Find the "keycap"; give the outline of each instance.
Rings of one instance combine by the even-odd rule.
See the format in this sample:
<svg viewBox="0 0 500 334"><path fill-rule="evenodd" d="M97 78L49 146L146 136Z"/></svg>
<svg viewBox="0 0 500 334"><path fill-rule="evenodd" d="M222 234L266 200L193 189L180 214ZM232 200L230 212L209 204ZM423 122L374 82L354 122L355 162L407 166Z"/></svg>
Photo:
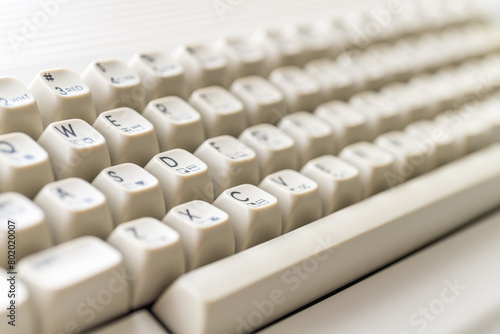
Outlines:
<svg viewBox="0 0 500 334"><path fill-rule="evenodd" d="M176 148L181 148L193 152L205 139L205 134L200 114L190 105L179 97L173 96L169 96L151 101L146 107L142 115L153 124L159 143L159 147L161 152Z"/></svg>
<svg viewBox="0 0 500 334"><path fill-rule="evenodd" d="M194 152L195 156L205 162L209 169L214 187L214 197L218 197L223 191L231 187L245 183L256 184L260 181L259 166L255 152L236 138L229 136L221 136L208 139Z"/></svg>
<svg viewBox="0 0 500 334"><path fill-rule="evenodd" d="M114 229L107 239L108 243L121 252L128 277L134 277L130 286L131 300L130 304L132 309L137 309L154 301L158 294L166 288L172 281L185 272L185 262L183 250L178 233L161 222L153 218L144 217L121 224Z"/></svg>
<svg viewBox="0 0 500 334"><path fill-rule="evenodd" d="M385 150L371 143L365 142L359 142L346 147L339 153L339 157L351 164L358 169L364 190L364 198L393 186L401 182L399 175L397 174L395 160L391 154Z"/></svg>
<svg viewBox="0 0 500 334"><path fill-rule="evenodd" d="M368 22L365 26L365 32L370 33L376 32L377 41L386 42L391 42L403 36L402 28L396 25L398 20L403 14L405 4L398 4L396 11L392 5L376 4L364 12Z"/></svg>
<svg viewBox="0 0 500 334"><path fill-rule="evenodd" d="M368 55L368 57L373 57L382 63L388 73L389 80L386 80L386 85L393 81L406 81L416 74L417 70L414 64L414 60L411 56L411 53L407 52L404 48L395 47L395 44L384 44L380 45L374 45L370 47L365 51Z"/></svg>
<svg viewBox="0 0 500 334"><path fill-rule="evenodd" d="M106 141L108 147L112 166L127 162L134 163L141 166L145 166L152 157L159 152L159 146L155 130L151 122L134 110L127 107L124 107L102 112L94 122L93 127L103 135Z"/></svg>
<svg viewBox="0 0 500 334"><path fill-rule="evenodd" d="M375 138L377 139L373 142L378 146L389 152L394 156L395 160L396 175L403 181L426 172L434 168L436 159L435 155L434 146L426 146L406 133L399 131L392 131Z"/></svg>
<svg viewBox="0 0 500 334"><path fill-rule="evenodd" d="M477 69L468 67L467 68L467 64L454 68L444 68L439 72L444 72L444 75L448 75L449 81L454 82L461 96L461 100L465 102L470 100L479 98L480 90L485 89L480 86L484 86L490 89L495 85L488 83L488 75L478 73Z"/></svg>
<svg viewBox="0 0 500 334"><path fill-rule="evenodd" d="M223 55L215 51L208 45L201 43L193 44L180 45L172 54L172 58L183 66L185 74L185 79L191 92L202 87L213 85L226 86L228 81L227 70L227 60Z"/></svg>
<svg viewBox="0 0 500 334"><path fill-rule="evenodd" d="M487 25L483 25L480 21L470 22L459 28L460 33L457 39L461 42L465 41L469 47L462 51L466 53L466 58L471 58L488 54L497 50L499 44L498 39L497 30L488 28Z"/></svg>
<svg viewBox="0 0 500 334"><path fill-rule="evenodd" d="M405 118L408 123L423 119L431 119L435 114L435 106L427 99L424 91L403 83L395 83L384 86L381 90L381 94L394 101L400 106Z"/></svg>
<svg viewBox="0 0 500 334"><path fill-rule="evenodd" d="M478 47L480 43L469 44L465 35L461 28L457 29L453 27L450 27L438 33L436 37L438 42L442 43L444 50L445 48L448 52L445 53L444 61L440 65L453 64L459 62L474 54L474 52L467 51L460 47L460 44L464 44L471 47L473 46Z"/></svg>
<svg viewBox="0 0 500 334"><path fill-rule="evenodd" d="M466 110L467 109L461 109L456 111L450 111L439 114L435 119L438 126L443 126L454 131L461 142L460 145L463 146L463 153L467 154L487 146L493 142L493 134L492 129L488 121L476 114Z"/></svg>
<svg viewBox="0 0 500 334"><path fill-rule="evenodd" d="M266 29L258 31L251 37L264 49L266 54L265 59L265 67L269 72L273 69L283 66L300 66L306 60L305 51L300 41L283 29L276 28L278 29Z"/></svg>
<svg viewBox="0 0 500 334"><path fill-rule="evenodd" d="M492 129L493 135L493 142L500 142L500 113L497 112L500 101L496 101L493 99L489 99L478 105L478 111L482 117L488 121Z"/></svg>
<svg viewBox="0 0 500 334"><path fill-rule="evenodd" d="M25 258L19 264L19 276L29 288L34 302L34 311L37 316L38 322L37 331L43 333L58 333L78 330L82 331L103 323L128 312L130 308L129 291L131 282L134 278L127 275L125 271L122 255L107 243L95 237L86 236L63 243Z"/></svg>
<svg viewBox="0 0 500 334"><path fill-rule="evenodd" d="M367 117L361 112L351 105L342 101L331 101L319 105L314 112L315 115L319 117L331 127L334 136L337 149L340 149L350 144L367 139L367 132L369 132Z"/></svg>
<svg viewBox="0 0 500 334"><path fill-rule="evenodd" d="M348 102L359 111L365 114L371 133L375 137L387 131L400 129L407 123L399 106L395 102L381 94L371 91L367 91L354 95Z"/></svg>
<svg viewBox="0 0 500 334"><path fill-rule="evenodd" d="M122 107L129 107L135 110L142 110L144 106L146 94L145 90L138 75L124 63L118 60L105 60L92 62L85 70L82 75L82 78L90 88L95 104L96 114L98 115L105 111Z"/></svg>
<svg viewBox="0 0 500 334"><path fill-rule="evenodd" d="M52 182L54 179L52 168L47 152L36 142L26 134L18 132L0 135L0 192L13 191L23 194L28 197L33 198L38 191L47 183Z"/></svg>
<svg viewBox="0 0 500 334"><path fill-rule="evenodd" d="M244 108L247 120L247 124L254 125L264 123L269 123L276 124L282 117L286 115L286 109L284 103L284 97L280 90L265 79L259 76L250 76L237 79L232 84L230 89L233 94L244 104Z"/></svg>
<svg viewBox="0 0 500 334"><path fill-rule="evenodd" d="M457 137L458 133L454 132L447 128L442 126L439 126L434 122L426 120L421 120L410 124L405 128L405 132L409 134L412 137L417 139L425 147L427 151L435 151L435 167L440 166L457 158L462 154L462 149L459 144Z"/></svg>
<svg viewBox="0 0 500 334"><path fill-rule="evenodd" d="M53 245L53 241L47 224L45 212L34 203L26 197L18 193L12 192L5 192L0 194L0 216L2 223L0 233L0 266L6 268L10 269L10 265L16 265L9 262L11 255L8 251L8 246L12 244L11 240L15 242L15 252L14 260L17 261L30 254L40 251ZM14 234L14 238L9 236Z"/></svg>
<svg viewBox="0 0 500 334"><path fill-rule="evenodd" d="M413 42L415 45L415 56L419 61L420 72L432 72L437 70L448 63L454 61L453 56L450 57L451 53L443 44L443 40L436 34L430 32L419 36L417 36Z"/></svg>
<svg viewBox="0 0 500 334"><path fill-rule="evenodd" d="M157 178L163 192L165 207L167 212L173 207L180 204L197 199L212 202L214 198L214 190L212 180L207 165L201 160L194 155L182 149L175 149L155 155L146 166L144 169Z"/></svg>
<svg viewBox="0 0 500 334"><path fill-rule="evenodd" d="M69 178L46 184L34 199L34 202L45 212L47 223L51 231L51 234L56 244L87 235L93 235L98 237L104 239L110 234L114 227L110 211L105 196L98 190L86 181L78 178Z"/></svg>
<svg viewBox="0 0 500 334"><path fill-rule="evenodd" d="M214 49L225 56L227 61L227 69L226 73L232 78L231 82L235 79L251 75L259 75L264 76L267 74L265 66L265 57L266 55L263 48L256 42L242 36L231 36L227 37L223 37L217 40L214 45Z"/></svg>
<svg viewBox="0 0 500 334"><path fill-rule="evenodd" d="M243 103L221 86L211 86L195 90L189 99L189 102L201 115L205 133L208 138L224 135L238 136L247 126Z"/></svg>
<svg viewBox="0 0 500 334"><path fill-rule="evenodd" d="M261 178L274 172L284 169L292 169L297 170L299 167L299 158L294 139L280 129L270 124L260 124L248 128L239 136L239 140L248 146L256 153L259 166L260 174Z"/></svg>
<svg viewBox="0 0 500 334"><path fill-rule="evenodd" d="M115 321L98 329L87 332L89 334L137 334L144 332L151 334L169 334L153 317L146 309L142 309Z"/></svg>
<svg viewBox="0 0 500 334"><path fill-rule="evenodd" d="M72 177L79 177L90 182L104 168L108 167L111 163L108 148L105 138L96 130L91 125L80 119L72 119L52 123L46 128L38 140L38 142L47 152L52 163L52 167L56 179L60 179Z"/></svg>
<svg viewBox="0 0 500 334"><path fill-rule="evenodd" d="M296 39L299 40L304 50L304 57L303 62L315 59L318 59L328 57L335 57L338 51L335 45L333 36L324 32L318 26L314 24L301 24L291 25L286 28L287 32Z"/></svg>
<svg viewBox="0 0 500 334"><path fill-rule="evenodd" d="M387 66L383 62L369 54L365 50L365 52L353 56L353 62L352 66L356 68L358 73L361 77L364 85L365 90L378 90L385 85L395 80L395 78L391 77L391 74Z"/></svg>
<svg viewBox="0 0 500 334"><path fill-rule="evenodd" d="M388 74L386 84L393 82L405 82L416 74L413 59L405 50L395 47L394 44L384 43L377 45L372 45L364 51L365 56L380 62L387 72Z"/></svg>
<svg viewBox="0 0 500 334"><path fill-rule="evenodd" d="M299 172L317 183L322 200L322 216L328 215L335 211L357 202L363 199L363 184L362 184L359 171L353 166L339 158L331 155L326 155L310 160Z"/></svg>
<svg viewBox="0 0 500 334"><path fill-rule="evenodd" d="M407 35L406 37L399 39L392 44L394 50L399 56L403 58L405 57L409 58L407 66L412 65L413 69L412 71L414 75L427 71L427 63L429 56L427 50L427 48L423 48L422 45L418 44L418 36Z"/></svg>
<svg viewBox="0 0 500 334"><path fill-rule="evenodd" d="M41 116L44 128L53 122L69 119L78 118L90 123L94 121L96 117L96 112L93 99L89 88L79 76L71 70L62 68L56 68L39 72L31 82L28 88L36 99Z"/></svg>
<svg viewBox="0 0 500 334"><path fill-rule="evenodd" d="M427 96L429 100L436 104L435 112L442 112L454 107L455 104L460 97L457 93L456 87L451 83L437 77L426 75L424 74L413 77L409 82L409 85L417 89L423 90Z"/></svg>
<svg viewBox="0 0 500 334"><path fill-rule="evenodd" d="M401 11L401 15L395 16L393 22L395 30L399 30L401 37L407 36L413 34L417 34L422 31L429 29L429 26L425 25L426 22L418 15L416 8L418 4L416 3L406 3L397 9Z"/></svg>
<svg viewBox="0 0 500 334"><path fill-rule="evenodd" d="M479 62L478 67L475 72L479 72L482 77L486 76L488 79L484 84L493 90L488 92L497 91L500 87L500 56L492 54L493 55L488 55L480 59Z"/></svg>
<svg viewBox="0 0 500 334"><path fill-rule="evenodd" d="M277 198L281 212L282 224L282 233L284 234L295 229L303 226L315 220L320 218L322 213L321 200L318 184L302 174L293 170L282 170L265 177L259 185L260 188Z"/></svg>
<svg viewBox="0 0 500 334"><path fill-rule="evenodd" d="M346 100L358 90L358 85L354 74L347 68L328 58L322 58L320 59L312 60L305 65L305 70L313 76L320 84L322 95L324 101L337 100Z"/></svg>
<svg viewBox="0 0 500 334"><path fill-rule="evenodd" d="M243 184L226 190L218 196L213 205L221 209L229 215L229 219L234 231L236 252L238 252L279 236L282 231L282 223L280 207L278 205L278 200L272 195L253 185Z"/></svg>
<svg viewBox="0 0 500 334"><path fill-rule="evenodd" d="M128 65L140 78L143 86L146 91L146 101L168 96L177 96L181 98L187 98L188 94L188 89L184 74L184 70L181 64L172 60L170 56L160 51L145 52L135 53L129 61Z"/></svg>
<svg viewBox="0 0 500 334"><path fill-rule="evenodd" d="M151 174L135 164L129 163L125 163L103 169L92 182L92 185L101 191L106 196L113 220L115 226L127 221L145 216L160 219L165 215L165 207L163 195L158 180Z"/></svg>
<svg viewBox="0 0 500 334"><path fill-rule="evenodd" d="M32 93L20 82L13 78L3 76L0 80L0 91L2 92L0 96L0 134L15 132L22 132L27 134L35 140L39 137L43 130L42 121L36 101Z"/></svg>
<svg viewBox="0 0 500 334"><path fill-rule="evenodd" d="M313 114L306 112L297 112L286 116L279 122L278 127L295 140L295 146L299 156L299 166L303 166L310 159L323 155L336 153L337 149L337 145L331 128L326 122Z"/></svg>
<svg viewBox="0 0 500 334"><path fill-rule="evenodd" d="M333 37L334 42L338 49L337 53L340 53L352 50L354 46L354 42L352 36L353 30L346 27L344 23L342 18L330 18L332 17L318 20L318 30L325 34L329 34ZM348 12L347 15L351 15Z"/></svg>
<svg viewBox="0 0 500 334"><path fill-rule="evenodd" d="M322 102L322 97L321 88L317 80L307 72L298 67L292 66L278 68L272 71L269 77L269 80L280 89L283 93L287 109L287 113L293 113L299 111L308 111L312 112L317 105Z"/></svg>
<svg viewBox="0 0 500 334"><path fill-rule="evenodd" d="M181 277L164 292L153 306L153 311L163 323L177 334L252 332L314 300L378 269L415 250L500 204L500 168L491 162L500 160L500 146L497 144L399 186L353 205L306 226L218 262L206 266ZM397 232L398 237L394 239L394 233L384 233L389 230ZM453 210L447 205L436 206L436 202L449 204ZM255 263L266 263L271 265L254 266ZM217 276L217 281L208 279ZM195 314L194 309L201 311Z"/></svg>
<svg viewBox="0 0 500 334"><path fill-rule="evenodd" d="M162 221L179 233L181 237L181 242L183 246L186 259L186 265L187 271L189 271L229 256L235 253L235 238L232 225L230 223L228 214L215 206L204 201L196 200L176 206L169 211Z"/></svg>
<svg viewBox="0 0 500 334"><path fill-rule="evenodd" d="M0 317L4 320L0 323L0 329L2 333L17 334L33 334L37 333L36 328L36 316L33 311L32 299L29 291L25 284L21 281L19 279L15 271L7 271L0 267L0 275L3 279L0 282L0 290L5 292L0 296L0 303L2 306L0 313Z"/></svg>

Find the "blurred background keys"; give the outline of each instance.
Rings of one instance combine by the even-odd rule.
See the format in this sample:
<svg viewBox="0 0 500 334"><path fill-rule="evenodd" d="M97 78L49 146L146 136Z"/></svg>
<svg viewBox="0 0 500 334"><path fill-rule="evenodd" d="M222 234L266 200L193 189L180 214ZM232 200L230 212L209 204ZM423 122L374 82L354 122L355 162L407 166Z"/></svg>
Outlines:
<svg viewBox="0 0 500 334"><path fill-rule="evenodd" d="M146 92L146 102L159 98L169 96L178 96L182 98L187 98L188 94L188 89L184 74L184 70L181 64L172 60L170 56L160 51L151 51L153 52L139 53L134 54L128 63L129 67L134 70L141 79L144 88Z"/></svg>

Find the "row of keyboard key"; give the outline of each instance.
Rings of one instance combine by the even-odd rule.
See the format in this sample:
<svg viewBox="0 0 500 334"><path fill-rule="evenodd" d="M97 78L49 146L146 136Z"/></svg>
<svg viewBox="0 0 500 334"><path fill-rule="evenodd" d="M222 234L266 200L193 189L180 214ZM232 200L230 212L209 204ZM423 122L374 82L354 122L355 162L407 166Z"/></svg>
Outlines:
<svg viewBox="0 0 500 334"><path fill-rule="evenodd" d="M304 69L298 66L302 64L279 63L264 75L258 71L247 71L245 77L226 78L231 71L222 65L216 75L212 74L214 65L225 62L224 54L219 54L209 46L183 47L187 53L176 61L161 53L134 55L129 65L117 60L104 60L91 63L81 76L67 69L53 69L40 72L27 88L13 78L1 78L0 85L2 92L0 99L0 133L21 131L37 140L43 129L53 122L68 119L79 118L90 124L103 112L120 107L128 107L140 111L153 99L174 95L189 100L203 116L202 120L207 137L240 132L244 127L262 122L276 123L287 113L301 110L312 111L320 102L335 99L347 99L357 92L380 88L391 81L405 80L420 73L431 71L491 52L499 48L496 35L498 31L494 27L476 23L400 40L398 44L377 44L360 51L346 53L336 59L330 58L315 59L305 64ZM190 80L199 84L188 89L182 89ZM206 87L215 85L230 89L236 98L223 89ZM189 52L202 53L200 60ZM426 58L422 56L429 49L434 50ZM235 130L229 126L229 118L235 125ZM259 75L268 76L271 84ZM219 120L225 116L229 117L224 121ZM203 62L205 58L209 61L208 65Z"/></svg>

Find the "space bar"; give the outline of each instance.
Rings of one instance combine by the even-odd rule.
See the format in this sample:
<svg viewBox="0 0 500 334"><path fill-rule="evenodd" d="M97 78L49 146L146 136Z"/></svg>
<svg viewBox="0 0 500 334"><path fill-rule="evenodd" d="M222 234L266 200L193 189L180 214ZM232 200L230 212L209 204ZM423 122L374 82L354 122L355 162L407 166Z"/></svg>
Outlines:
<svg viewBox="0 0 500 334"><path fill-rule="evenodd" d="M500 204L500 144L496 144L405 183L325 217L299 229L219 261L183 275L164 292L153 307L153 311L162 322L176 334L215 334L252 332L298 308L387 264L467 222Z"/></svg>

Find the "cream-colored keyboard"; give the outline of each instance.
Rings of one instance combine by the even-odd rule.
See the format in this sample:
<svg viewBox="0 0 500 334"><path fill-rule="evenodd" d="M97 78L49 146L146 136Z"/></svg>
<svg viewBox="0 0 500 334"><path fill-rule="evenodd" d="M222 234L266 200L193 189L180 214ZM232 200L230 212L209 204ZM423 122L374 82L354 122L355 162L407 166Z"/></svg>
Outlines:
<svg viewBox="0 0 500 334"><path fill-rule="evenodd" d="M378 21L381 10L365 11L339 18L260 30L250 35L222 36L213 43L189 42L169 51L139 51L126 62L112 58L94 59L81 74L69 68L43 68L27 85L13 77L0 77L0 275L1 333L43 334L56 333L163 333L194 334L249 333L260 329L304 305L386 265L500 205L500 30L474 2L409 3L385 10L389 23Z"/></svg>

